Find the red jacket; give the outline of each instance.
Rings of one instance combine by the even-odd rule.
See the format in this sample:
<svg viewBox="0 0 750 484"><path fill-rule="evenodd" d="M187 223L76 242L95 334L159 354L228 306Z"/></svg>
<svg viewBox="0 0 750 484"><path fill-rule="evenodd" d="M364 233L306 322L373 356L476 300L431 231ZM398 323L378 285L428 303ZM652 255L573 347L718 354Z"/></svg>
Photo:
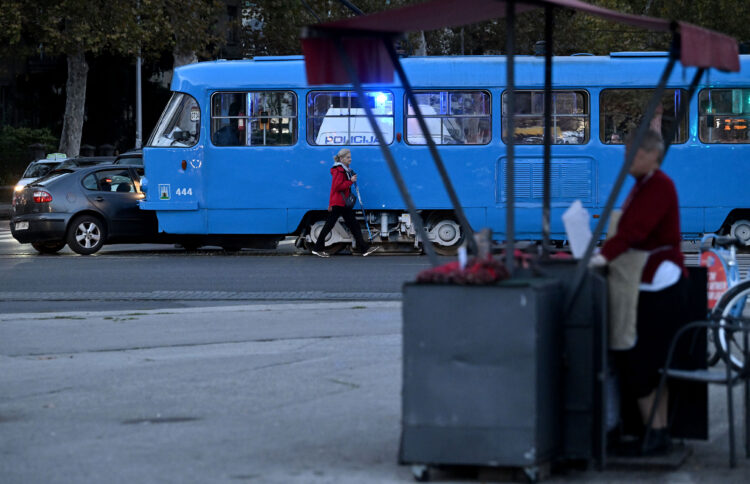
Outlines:
<svg viewBox="0 0 750 484"><path fill-rule="evenodd" d="M345 169L340 165L334 165L330 170L332 177L332 182L329 200L329 208L333 206L345 206L345 198L349 196L352 183L348 178Z"/></svg>
<svg viewBox="0 0 750 484"><path fill-rule="evenodd" d="M642 282L650 284L659 265L667 259L680 266L685 274L684 258L680 248L681 236L677 193L673 182L663 171L657 170L650 176L645 176L637 180L626 200L618 226L616 235L606 241L601 250L602 254L609 262L630 248L648 251L652 251L642 272Z"/></svg>

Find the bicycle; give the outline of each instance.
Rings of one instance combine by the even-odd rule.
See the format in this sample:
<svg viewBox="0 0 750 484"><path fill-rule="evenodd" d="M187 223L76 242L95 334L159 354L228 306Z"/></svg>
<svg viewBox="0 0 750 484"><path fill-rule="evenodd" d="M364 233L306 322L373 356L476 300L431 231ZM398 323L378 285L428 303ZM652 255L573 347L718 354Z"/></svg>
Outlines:
<svg viewBox="0 0 750 484"><path fill-rule="evenodd" d="M741 244L736 238L707 234L701 239L700 250L700 265L706 267L708 272L708 301L709 317L720 322L717 327L709 331L708 338L708 365L712 366L718 362L724 354L728 356L728 360L733 368L740 370L744 369L745 363L741 343L735 337L735 331L729 330L727 320L732 319L741 321L750 315L750 279L741 280L736 257L736 247ZM711 241L715 247L705 247L706 241Z"/></svg>

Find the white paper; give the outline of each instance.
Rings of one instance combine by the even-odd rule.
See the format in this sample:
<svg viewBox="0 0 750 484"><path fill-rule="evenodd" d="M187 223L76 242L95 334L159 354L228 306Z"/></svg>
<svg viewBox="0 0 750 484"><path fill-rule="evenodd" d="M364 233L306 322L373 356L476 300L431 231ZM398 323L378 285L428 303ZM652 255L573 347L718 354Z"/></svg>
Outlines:
<svg viewBox="0 0 750 484"><path fill-rule="evenodd" d="M580 200L575 200L562 216L563 221L571 249L574 258L578 259L582 258L591 238L591 231L589 223L590 217L588 210L584 208Z"/></svg>

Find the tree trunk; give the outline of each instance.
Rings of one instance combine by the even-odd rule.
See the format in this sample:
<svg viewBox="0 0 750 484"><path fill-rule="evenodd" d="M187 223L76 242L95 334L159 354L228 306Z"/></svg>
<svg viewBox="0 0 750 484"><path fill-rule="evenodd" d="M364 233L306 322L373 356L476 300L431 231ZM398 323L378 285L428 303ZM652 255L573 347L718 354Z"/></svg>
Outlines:
<svg viewBox="0 0 750 484"><path fill-rule="evenodd" d="M83 51L80 50L74 54L67 54L68 76L66 86L66 101L62 132L59 147L59 151L66 154L70 157L78 156L80 149L85 106L88 65Z"/></svg>

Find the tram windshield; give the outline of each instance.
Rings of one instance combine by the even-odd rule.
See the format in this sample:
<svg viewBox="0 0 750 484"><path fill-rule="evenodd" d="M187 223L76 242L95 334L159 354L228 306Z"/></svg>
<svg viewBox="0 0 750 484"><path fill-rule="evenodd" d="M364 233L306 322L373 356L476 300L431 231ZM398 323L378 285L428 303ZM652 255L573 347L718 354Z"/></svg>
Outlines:
<svg viewBox="0 0 750 484"><path fill-rule="evenodd" d="M160 119L149 141L147 146L158 147L191 147L197 143L200 135L200 108L197 102L192 96L182 93L174 93Z"/></svg>

